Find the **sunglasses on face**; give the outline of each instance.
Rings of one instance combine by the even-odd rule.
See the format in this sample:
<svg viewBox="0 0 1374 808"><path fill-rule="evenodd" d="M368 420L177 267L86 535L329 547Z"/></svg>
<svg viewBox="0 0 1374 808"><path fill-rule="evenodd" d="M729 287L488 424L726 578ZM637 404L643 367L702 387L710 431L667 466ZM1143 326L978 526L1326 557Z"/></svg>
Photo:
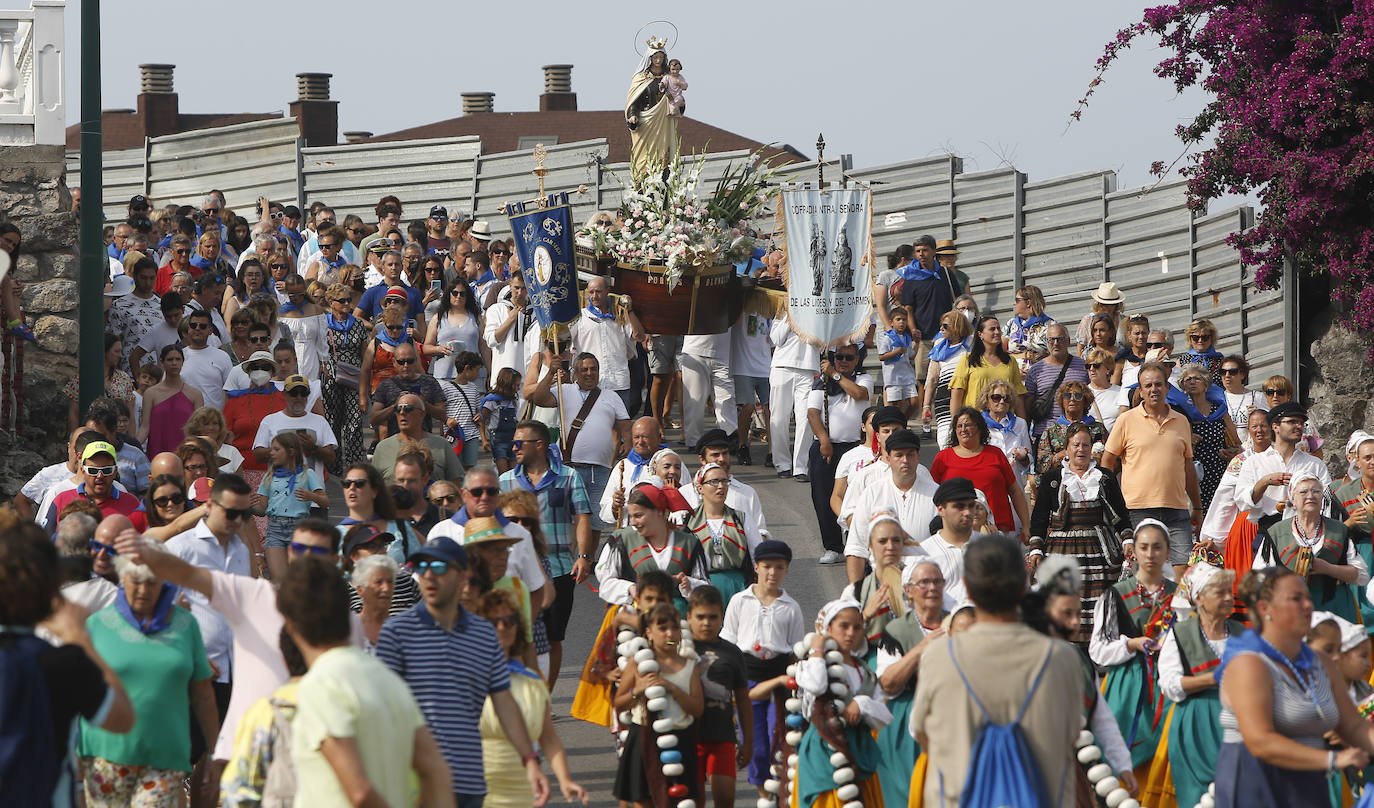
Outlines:
<svg viewBox="0 0 1374 808"><path fill-rule="evenodd" d="M451 504L455 502L459 499L459 496L455 494L443 494L431 497L431 502L436 505L445 504Z"/></svg>
<svg viewBox="0 0 1374 808"><path fill-rule="evenodd" d="M336 224L336 220L327 219L319 220L316 225L317 229L323 229L327 227L331 227Z"/></svg>
<svg viewBox="0 0 1374 808"><path fill-rule="evenodd" d="M408 565L416 574L422 575L427 572L431 572L439 576L444 575L448 569L448 562L442 561L421 561L417 562L413 562Z"/></svg>
<svg viewBox="0 0 1374 808"><path fill-rule="evenodd" d="M288 265L284 263L274 263L269 265L269 269L274 270L286 269Z"/></svg>
<svg viewBox="0 0 1374 808"><path fill-rule="evenodd" d="M1056 336L1052 337L1048 337L1047 342L1052 344L1057 343L1065 343L1069 340L1067 336Z"/></svg>
<svg viewBox="0 0 1374 808"><path fill-rule="evenodd" d="M505 250L491 250L490 253L492 255L509 255L510 253Z"/></svg>
<svg viewBox="0 0 1374 808"><path fill-rule="evenodd" d="M1067 392L1061 395L1065 401L1082 401L1085 397L1083 393L1079 392Z"/></svg>
<svg viewBox="0 0 1374 808"><path fill-rule="evenodd" d="M251 336L247 339L250 343L259 344L265 344L270 342L270 336Z"/></svg>
<svg viewBox="0 0 1374 808"><path fill-rule="evenodd" d="M1224 375L1233 375L1242 374L1242 369L1233 367L1231 368L1222 368L1220 372Z"/></svg>
<svg viewBox="0 0 1374 808"><path fill-rule="evenodd" d="M495 627L515 627L519 625L519 621L518 616L513 615L500 615L487 618Z"/></svg>
<svg viewBox="0 0 1374 808"><path fill-rule="evenodd" d="M394 411L398 414L405 414L418 411L423 408L419 406L406 404L407 405L397 405Z"/></svg>
<svg viewBox="0 0 1374 808"><path fill-rule="evenodd" d="M225 518L230 521L238 521L246 519L253 515L253 510L250 508L230 508L214 501L215 505L224 511Z"/></svg>
<svg viewBox="0 0 1374 808"><path fill-rule="evenodd" d="M466 290L460 289L454 289L450 291L450 295L462 297L468 296Z"/></svg>
<svg viewBox="0 0 1374 808"><path fill-rule="evenodd" d="M323 250L328 249L335 248L339 246L337 243L320 243L319 247Z"/></svg>
<svg viewBox="0 0 1374 808"><path fill-rule="evenodd" d="M508 513L507 517L510 521L527 528L532 528L538 524L538 520L534 517L510 515Z"/></svg>
<svg viewBox="0 0 1374 808"><path fill-rule="evenodd" d="M857 361L857 354L837 354L835 358L839 361Z"/></svg>
<svg viewBox="0 0 1374 808"><path fill-rule="evenodd" d="M1088 371L1099 369L1103 367L1103 363L1086 363L1085 366Z"/></svg>
<svg viewBox="0 0 1374 808"><path fill-rule="evenodd" d="M993 402L1003 402L1007 401L1007 396L1004 394L989 394L989 400Z"/></svg>
<svg viewBox="0 0 1374 808"><path fill-rule="evenodd" d="M84 472L88 475L94 477L102 477L113 476L116 472L116 466L84 466Z"/></svg>
<svg viewBox="0 0 1374 808"><path fill-rule="evenodd" d="M188 324L188 329L193 330L207 330L211 327L209 323L197 322L193 322Z"/></svg>
<svg viewBox="0 0 1374 808"><path fill-rule="evenodd" d="M185 496L179 493L154 498L153 503L160 508L165 508L170 506L183 504L186 500Z"/></svg>
<svg viewBox="0 0 1374 808"><path fill-rule="evenodd" d="M415 362L415 358L398 359L400 358L394 360L394 363L399 366L407 366Z"/></svg>
<svg viewBox="0 0 1374 808"><path fill-rule="evenodd" d="M218 208L211 208L209 209L204 209L203 213L208 216L216 216L220 213Z"/></svg>
<svg viewBox="0 0 1374 808"><path fill-rule="evenodd" d="M347 298L340 299L333 299L331 302L342 304L346 306L351 304L351 299Z"/></svg>
<svg viewBox="0 0 1374 808"><path fill-rule="evenodd" d="M274 221L284 219L284 213L277 212L270 214L270 219Z"/></svg>
<svg viewBox="0 0 1374 808"><path fill-rule="evenodd" d="M189 255L191 250L187 249L180 249L173 252L177 255Z"/></svg>
<svg viewBox="0 0 1374 808"><path fill-rule="evenodd" d="M1211 341L1211 335L1198 334L1194 334L1189 337L1190 342L1196 342Z"/></svg>
<svg viewBox="0 0 1374 808"><path fill-rule="evenodd" d="M298 555L310 554L323 556L330 554L330 549L326 547L310 545L292 541L288 546L291 553Z"/></svg>
<svg viewBox="0 0 1374 808"><path fill-rule="evenodd" d="M94 554L98 555L103 552L110 557L114 557L119 555L115 547L111 545L100 542L93 538L87 541L89 548Z"/></svg>
<svg viewBox="0 0 1374 808"><path fill-rule="evenodd" d="M1286 395L1288 391L1284 389L1276 388L1264 388L1263 393L1267 396L1271 396Z"/></svg>
<svg viewBox="0 0 1374 808"><path fill-rule="evenodd" d="M534 444L542 442L542 439L516 439L512 441L512 448L516 450L521 449L523 445L527 443Z"/></svg>
<svg viewBox="0 0 1374 808"><path fill-rule="evenodd" d="M498 496L500 492L499 488L495 486L477 486L468 488L467 491L475 498L480 498L484 496Z"/></svg>
<svg viewBox="0 0 1374 808"><path fill-rule="evenodd" d="M1167 346L1167 343L1163 342L1147 342L1147 347L1152 348L1162 348Z"/></svg>

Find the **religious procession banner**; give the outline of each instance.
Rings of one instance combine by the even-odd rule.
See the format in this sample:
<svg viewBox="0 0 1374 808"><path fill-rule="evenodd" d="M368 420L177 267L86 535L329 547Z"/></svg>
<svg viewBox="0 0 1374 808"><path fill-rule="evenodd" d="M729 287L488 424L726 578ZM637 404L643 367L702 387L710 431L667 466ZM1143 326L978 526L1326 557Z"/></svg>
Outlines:
<svg viewBox="0 0 1374 808"><path fill-rule="evenodd" d="M515 248L525 275L531 304L542 331L547 338L555 326L571 324L580 317L571 210L566 191L548 196L545 207L540 208L532 203L509 203L505 208L515 240Z"/></svg>
<svg viewBox="0 0 1374 808"><path fill-rule="evenodd" d="M801 340L821 348L834 348L862 337L869 327L871 312L871 280L873 272L873 252L871 242L871 189L855 185L841 185L821 190L808 185L783 187L780 193L778 213L786 247L787 310L792 329Z"/></svg>

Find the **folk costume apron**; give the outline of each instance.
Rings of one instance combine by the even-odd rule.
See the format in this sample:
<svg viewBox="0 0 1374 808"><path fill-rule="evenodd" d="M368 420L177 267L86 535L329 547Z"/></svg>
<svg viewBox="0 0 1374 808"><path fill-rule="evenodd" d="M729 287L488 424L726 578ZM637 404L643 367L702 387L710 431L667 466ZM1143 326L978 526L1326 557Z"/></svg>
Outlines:
<svg viewBox="0 0 1374 808"><path fill-rule="evenodd" d="M1157 680L1157 653L1137 652L1129 661L1109 668L1102 684L1102 692L1117 721L1132 757L1132 767L1140 767L1152 760L1161 737L1164 706ZM1145 636L1158 641L1171 625L1174 613L1169 604L1176 587L1175 582L1165 580L1157 600L1147 599L1134 575L1113 585L1108 594L1114 604L1118 629L1122 637L1132 638Z"/></svg>
<svg viewBox="0 0 1374 808"><path fill-rule="evenodd" d="M912 774L921 750L909 730L909 720L917 678L914 676L900 693L889 695L886 704L892 715L892 721L876 734L877 747L884 752L876 763L885 804L891 806L907 806L911 793ZM924 639L926 632L914 611L908 611L902 617L889 620L876 642L883 650L895 655L907 653Z"/></svg>
<svg viewBox="0 0 1374 808"><path fill-rule="evenodd" d="M699 506L688 518L685 527L698 541L706 557L709 580L720 592L723 601L727 606L732 597L752 582L754 574L746 537L743 528L744 521L742 516L732 508L726 505L720 535L716 535L708 521L703 508Z"/></svg>
<svg viewBox="0 0 1374 808"><path fill-rule="evenodd" d="M834 767L829 760L833 750L828 746L814 726L808 725L796 750L799 757L797 780L791 792L791 807L796 808L840 808L844 804L835 793L837 788L833 778ZM844 735L852 753L855 775L853 782L861 789L857 798L867 808L881 808L885 805L880 776L877 776L885 752L880 748L871 731L862 723L844 728ZM876 675L865 665L858 666L860 685L854 695L872 696L877 688Z"/></svg>

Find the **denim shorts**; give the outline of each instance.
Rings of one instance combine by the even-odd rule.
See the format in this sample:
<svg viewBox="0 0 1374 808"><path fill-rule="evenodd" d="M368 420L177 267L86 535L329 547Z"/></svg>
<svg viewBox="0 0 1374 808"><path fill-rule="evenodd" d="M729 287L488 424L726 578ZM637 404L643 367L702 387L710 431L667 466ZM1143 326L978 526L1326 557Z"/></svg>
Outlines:
<svg viewBox="0 0 1374 808"><path fill-rule="evenodd" d="M267 515L267 529L265 535L265 547L285 548L290 544L296 524L301 517L294 517Z"/></svg>
<svg viewBox="0 0 1374 808"><path fill-rule="evenodd" d="M770 385L767 377L737 375L733 376L736 404L741 407L754 405L756 395L758 403L765 407L769 405Z"/></svg>

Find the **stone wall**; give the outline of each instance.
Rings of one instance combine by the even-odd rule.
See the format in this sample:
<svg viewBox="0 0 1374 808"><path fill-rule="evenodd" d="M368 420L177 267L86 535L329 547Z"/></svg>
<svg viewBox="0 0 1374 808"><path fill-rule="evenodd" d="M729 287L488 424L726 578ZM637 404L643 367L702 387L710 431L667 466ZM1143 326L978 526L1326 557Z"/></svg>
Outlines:
<svg viewBox="0 0 1374 808"><path fill-rule="evenodd" d="M1308 404L1310 417L1319 434L1325 437L1324 456L1333 479L1338 479L1346 473L1347 465L1344 454L1344 444L1354 430L1374 428L1374 369L1370 362L1371 343L1367 336L1361 336L1338 324L1345 312L1330 305L1328 297L1322 304L1302 314L1301 334L1308 353L1301 358L1307 384L1303 400ZM1304 289L1304 299L1320 300Z"/></svg>
<svg viewBox="0 0 1374 808"><path fill-rule="evenodd" d="M15 224L22 231L21 256L11 273L22 285L21 303L27 322L36 334L37 343L25 342L22 432L12 436L0 429L0 496L9 499L36 470L64 457L68 401L60 391L77 373L78 335L78 230L76 217L70 212L71 196L65 182L65 147L38 145L0 148L0 217ZM98 320L92 327L104 328Z"/></svg>

